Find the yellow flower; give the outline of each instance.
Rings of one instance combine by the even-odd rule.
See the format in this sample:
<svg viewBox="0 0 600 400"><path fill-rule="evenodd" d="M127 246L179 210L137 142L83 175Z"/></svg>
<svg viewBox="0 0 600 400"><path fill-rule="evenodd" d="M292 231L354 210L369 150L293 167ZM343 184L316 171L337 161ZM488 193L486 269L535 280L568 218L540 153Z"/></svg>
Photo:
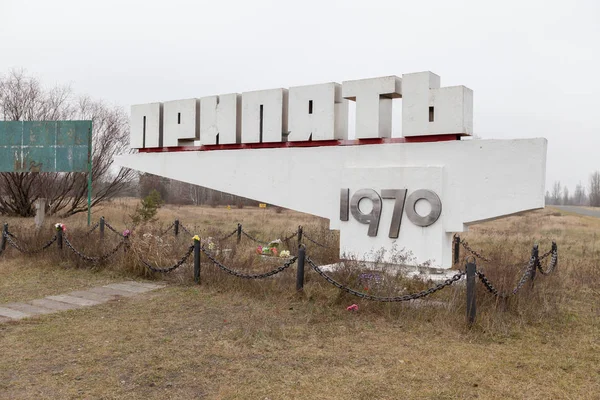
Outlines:
<svg viewBox="0 0 600 400"><path fill-rule="evenodd" d="M193 238L194 241L200 241L200 237L197 235L196 234Z"/></svg>

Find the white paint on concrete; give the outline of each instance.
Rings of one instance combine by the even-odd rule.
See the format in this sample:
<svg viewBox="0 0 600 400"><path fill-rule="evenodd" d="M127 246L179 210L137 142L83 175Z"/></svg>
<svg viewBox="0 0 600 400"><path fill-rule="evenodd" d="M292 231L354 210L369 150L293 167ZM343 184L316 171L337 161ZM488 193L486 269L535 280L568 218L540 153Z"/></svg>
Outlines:
<svg viewBox="0 0 600 400"><path fill-rule="evenodd" d="M374 138L387 138L391 137L392 131L392 99L401 97L402 93L402 82L400 78L396 76L382 77L348 81L343 81L342 96L346 99L352 100L356 102L356 123L355 134L357 139Z"/></svg>
<svg viewBox="0 0 600 400"><path fill-rule="evenodd" d="M421 72L412 74L404 74L402 79L396 76L392 76L346 81L342 84L330 83L295 87L291 88L291 101L288 109L288 89L263 90L243 93L241 103L238 93L169 102L134 105L131 110L131 148L145 148L218 144L225 144L261 142L261 120L262 124L262 142L301 141L308 140L312 134L312 140L346 139L348 130L348 102L343 98L356 101L356 111L355 130L357 139L392 137L392 99L403 97L403 109L402 124L404 137L447 134L471 135L473 128L473 92L464 86L440 88L440 77L430 72ZM429 121L429 108L433 107L434 121ZM313 113L308 113L309 101L313 101ZM261 105L263 109L262 121L260 111ZM285 137L291 131L290 138Z"/></svg>
<svg viewBox="0 0 600 400"><path fill-rule="evenodd" d="M200 138L199 145L233 144L241 143L241 97L238 93L205 97L200 99Z"/></svg>
<svg viewBox="0 0 600 400"><path fill-rule="evenodd" d="M455 134L472 135L473 129L473 91L463 86L447 87L440 88L440 77L430 72L420 72L418 73L404 74L402 78L402 133L404 137L430 135Z"/></svg>
<svg viewBox="0 0 600 400"><path fill-rule="evenodd" d="M196 99L186 99L164 102L163 107L163 146L168 147L184 145L186 144L191 145L195 139L199 139L199 124L200 116L199 101Z"/></svg>
<svg viewBox="0 0 600 400"><path fill-rule="evenodd" d="M151 104L132 105L131 110L130 130L131 128L130 144L131 148L154 148L162 146L163 122L163 103L149 103Z"/></svg>
<svg viewBox="0 0 600 400"><path fill-rule="evenodd" d="M547 140L542 138L515 140L472 140L429 143L398 143L373 145L209 151L170 153L142 153L117 157L116 162L121 166L191 183L300 211L330 219L330 228L340 230L341 252L348 252L364 259L369 259L369 253L383 248L390 249L394 246L411 250L419 263L432 260L432 266L450 267L452 234L465 231L470 224L544 206L544 190ZM413 225L404 214L399 239L389 239L388 234L393 202L384 200L378 236L367 237L367 226L358 222L351 217L349 221L340 221L340 189L346 187L353 191L363 188L382 189L408 189L408 195L418 189L429 189L437 193L442 202L442 215L435 224L424 228ZM212 171L208 174L189 173L190 171Z"/></svg>
<svg viewBox="0 0 600 400"><path fill-rule="evenodd" d="M348 138L348 101L342 98L341 85L334 83L292 87L289 90L289 132L288 141L329 140L342 140Z"/></svg>
<svg viewBox="0 0 600 400"><path fill-rule="evenodd" d="M282 142L283 138L283 132L288 133L288 118L287 114L288 106L288 89L275 89L247 92L242 93L242 143L253 143Z"/></svg>

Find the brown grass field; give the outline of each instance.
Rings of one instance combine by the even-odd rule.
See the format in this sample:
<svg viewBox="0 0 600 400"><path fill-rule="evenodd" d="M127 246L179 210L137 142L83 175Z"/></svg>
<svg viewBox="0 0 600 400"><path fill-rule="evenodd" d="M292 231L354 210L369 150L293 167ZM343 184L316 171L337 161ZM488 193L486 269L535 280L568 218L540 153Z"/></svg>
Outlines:
<svg viewBox="0 0 600 400"><path fill-rule="evenodd" d="M463 237L476 249L491 257L493 262L477 264L499 287L511 289L528 259L532 244L539 243L542 254L555 239L559 247L559 265L553 276L537 276L534 288L529 285L508 303L496 302L479 283L477 287L478 317L470 330L465 322L464 285L454 285L417 304L368 302L351 296L328 284L313 271L308 271L304 293L295 293L295 267L267 280L248 281L225 275L203 259L201 285L193 284L191 267L186 265L167 275L150 274L133 261L137 254L163 266L175 261L191 243L191 238L168 235L161 241L143 237L143 232L157 232L178 217L187 228L203 236L230 233L240 221L248 232L263 239L286 236L300 225L313 237L335 247L336 235L327 233L328 221L286 210L282 212L253 208L236 209L164 206L159 212L158 226L137 228L132 239L132 250L98 266L91 266L69 253L60 256L54 246L41 256L20 256L13 248L0 256L0 303L26 300L126 279L165 279L169 284L165 289L92 307L0 324L0 399L431 399L600 399L600 219L560 212L550 208L473 226ZM246 271L265 271L280 264L253 256L254 244L245 239L238 247L234 240L223 247L233 247L233 255L222 259L224 263ZM83 236L85 216L79 215L63 221L73 243L88 254L100 254L114 246L118 239L107 232L106 244ZM119 230L124 229L136 203L131 200L119 200L94 212L94 221L102 215ZM59 222L49 218L47 228L37 235L29 234L32 220L8 219L12 232L28 243L41 243L52 235L51 223ZM334 260L338 250L323 250L307 242L307 255L323 262ZM432 283L398 279L408 291L420 290ZM378 288L380 295L392 295L397 286ZM359 312L346 312L347 305L359 304Z"/></svg>

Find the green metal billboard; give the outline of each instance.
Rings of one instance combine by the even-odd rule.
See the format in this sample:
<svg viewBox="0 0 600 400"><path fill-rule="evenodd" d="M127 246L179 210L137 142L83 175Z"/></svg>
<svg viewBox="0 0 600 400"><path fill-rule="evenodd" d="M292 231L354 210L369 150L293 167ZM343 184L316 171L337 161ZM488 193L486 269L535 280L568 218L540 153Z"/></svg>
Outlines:
<svg viewBox="0 0 600 400"><path fill-rule="evenodd" d="M92 121L0 121L0 172L89 172L89 156L91 152L91 141Z"/></svg>
<svg viewBox="0 0 600 400"><path fill-rule="evenodd" d="M88 227L91 222L92 168L92 121L0 121L0 172L83 172L88 174Z"/></svg>

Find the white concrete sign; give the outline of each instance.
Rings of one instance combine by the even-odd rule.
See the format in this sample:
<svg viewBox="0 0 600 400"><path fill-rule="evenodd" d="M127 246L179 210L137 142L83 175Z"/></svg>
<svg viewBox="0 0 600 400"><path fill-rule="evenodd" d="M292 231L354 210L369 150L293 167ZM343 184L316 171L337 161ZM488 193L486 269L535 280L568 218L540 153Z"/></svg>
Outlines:
<svg viewBox="0 0 600 400"><path fill-rule="evenodd" d="M466 230L470 224L544 206L546 139L500 140L459 140L472 134L472 91L462 86L441 88L439 76L428 72L396 76L278 89L132 106L131 146L140 149L140 153L118 157L116 162L125 167L199 185L328 218L332 229L340 230L340 255L372 260L384 248L388 259L392 248L410 250L418 263L429 261L433 266L451 267L452 234ZM391 100L402 96L402 122L404 138L391 138ZM348 141L348 100L356 102L356 135L360 140Z"/></svg>

